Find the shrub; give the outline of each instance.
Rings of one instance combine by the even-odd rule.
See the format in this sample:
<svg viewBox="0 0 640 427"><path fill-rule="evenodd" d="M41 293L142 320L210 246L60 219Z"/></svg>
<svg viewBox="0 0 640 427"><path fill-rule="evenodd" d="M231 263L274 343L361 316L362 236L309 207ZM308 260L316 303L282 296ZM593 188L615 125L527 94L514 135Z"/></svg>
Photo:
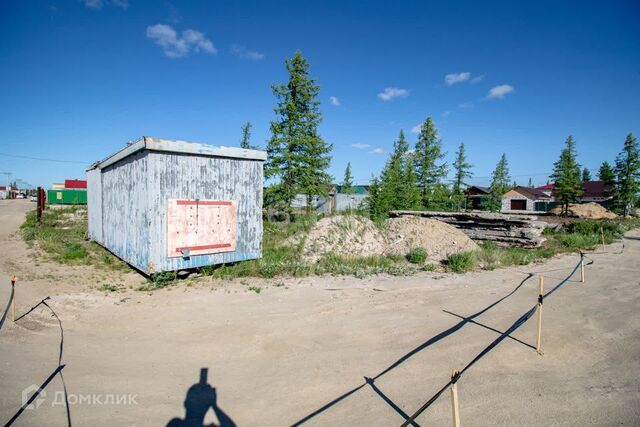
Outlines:
<svg viewBox="0 0 640 427"><path fill-rule="evenodd" d="M408 261L415 264L421 264L425 262L428 256L427 251L423 248L421 246L410 251L408 255L407 256Z"/></svg>
<svg viewBox="0 0 640 427"><path fill-rule="evenodd" d="M470 251L449 255L445 262L445 267L447 271L451 272L460 273L464 273L474 268L475 262L475 254Z"/></svg>
<svg viewBox="0 0 640 427"><path fill-rule="evenodd" d="M78 243L66 243L63 251L62 258L65 261L71 261L76 260L83 259L87 257L88 253L84 246Z"/></svg>

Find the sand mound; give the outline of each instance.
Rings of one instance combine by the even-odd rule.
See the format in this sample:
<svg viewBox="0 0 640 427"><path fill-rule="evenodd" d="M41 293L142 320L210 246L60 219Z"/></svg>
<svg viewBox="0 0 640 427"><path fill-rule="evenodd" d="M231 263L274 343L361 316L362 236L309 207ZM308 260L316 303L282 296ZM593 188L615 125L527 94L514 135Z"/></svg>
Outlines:
<svg viewBox="0 0 640 427"><path fill-rule="evenodd" d="M429 259L439 261L447 258L450 254L478 249L477 245L461 231L450 225L437 220L419 217L407 216L408 217L393 218L386 221L387 253L398 255L405 255L415 248L422 247L427 251Z"/></svg>
<svg viewBox="0 0 640 427"><path fill-rule="evenodd" d="M364 257L368 256L395 255L405 256L413 249L420 247L426 249L430 260L441 260L453 253L477 249L477 245L463 233L452 226L436 220L416 217L407 217L390 219L386 221L382 231L373 222L366 218L358 216L335 216L322 219L317 222L309 232L304 244L302 256L306 262L317 262L324 254L331 253L343 256L353 256ZM287 244L297 244L300 240L300 236L287 240Z"/></svg>
<svg viewBox="0 0 640 427"><path fill-rule="evenodd" d="M569 204L569 214L575 217L587 219L613 219L617 217L616 214L608 210L598 203L590 202L591 203L577 204ZM561 215L561 206L557 206L549 212L552 214L557 215Z"/></svg>
<svg viewBox="0 0 640 427"><path fill-rule="evenodd" d="M304 245L302 257L306 262L316 262L323 254L330 253L343 256L374 256L381 255L385 248L385 237L372 221L366 218L358 216L345 216L326 217L317 222L309 232Z"/></svg>

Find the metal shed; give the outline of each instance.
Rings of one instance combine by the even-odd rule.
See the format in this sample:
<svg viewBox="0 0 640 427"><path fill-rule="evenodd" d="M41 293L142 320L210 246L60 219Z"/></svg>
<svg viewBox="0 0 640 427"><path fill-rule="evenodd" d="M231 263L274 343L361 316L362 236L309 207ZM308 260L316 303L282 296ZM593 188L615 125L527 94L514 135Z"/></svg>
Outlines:
<svg viewBox="0 0 640 427"><path fill-rule="evenodd" d="M89 237L131 265L148 274L260 258L262 237L263 163L267 157L264 151L218 146L148 137L142 137L87 169L88 223Z"/></svg>

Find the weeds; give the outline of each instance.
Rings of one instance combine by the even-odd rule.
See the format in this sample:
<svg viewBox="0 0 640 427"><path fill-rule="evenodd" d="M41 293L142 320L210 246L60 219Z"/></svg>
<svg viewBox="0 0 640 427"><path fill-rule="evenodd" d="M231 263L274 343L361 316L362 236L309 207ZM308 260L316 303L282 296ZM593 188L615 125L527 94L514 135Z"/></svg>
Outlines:
<svg viewBox="0 0 640 427"><path fill-rule="evenodd" d="M471 251L467 251L449 255L444 263L446 271L451 272L459 273L463 273L469 271L473 269L475 265L475 253Z"/></svg>
<svg viewBox="0 0 640 427"><path fill-rule="evenodd" d="M408 255L407 254L407 259L410 263L417 264L421 264L425 262L428 256L427 251L423 248L419 247L410 251Z"/></svg>
<svg viewBox="0 0 640 427"><path fill-rule="evenodd" d="M99 291L106 292L117 292L122 291L125 289L124 285L120 284L110 284L106 283L108 284L104 284L98 288Z"/></svg>

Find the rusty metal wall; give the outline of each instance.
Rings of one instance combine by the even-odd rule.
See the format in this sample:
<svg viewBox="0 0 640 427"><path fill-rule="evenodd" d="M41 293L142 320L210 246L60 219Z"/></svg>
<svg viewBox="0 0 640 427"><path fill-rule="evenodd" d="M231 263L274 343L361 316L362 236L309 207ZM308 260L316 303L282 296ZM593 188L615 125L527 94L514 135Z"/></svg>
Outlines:
<svg viewBox="0 0 640 427"><path fill-rule="evenodd" d="M102 245L130 264L145 272L149 257L149 224L152 219L149 215L148 206L148 166L149 160L147 151L140 151L114 164L102 169Z"/></svg>
<svg viewBox="0 0 640 427"><path fill-rule="evenodd" d="M176 153L148 152L148 177L149 181L148 202L150 252L148 263L148 271L167 271L260 258L262 234L263 165L262 161L232 158L210 157ZM167 199L188 199L233 200L237 201L237 241L235 251L213 254L192 256L188 259L167 257Z"/></svg>

